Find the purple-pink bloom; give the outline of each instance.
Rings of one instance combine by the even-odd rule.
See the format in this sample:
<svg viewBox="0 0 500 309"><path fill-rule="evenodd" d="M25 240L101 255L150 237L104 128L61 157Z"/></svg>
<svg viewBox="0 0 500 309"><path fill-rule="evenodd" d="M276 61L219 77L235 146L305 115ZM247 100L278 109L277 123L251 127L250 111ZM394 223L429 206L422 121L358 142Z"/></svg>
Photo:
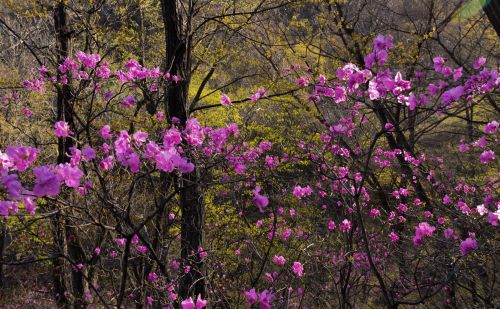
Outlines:
<svg viewBox="0 0 500 309"><path fill-rule="evenodd" d="M348 219L344 219L339 225L339 227L340 231L348 233L351 229L351 223Z"/></svg>
<svg viewBox="0 0 500 309"><path fill-rule="evenodd" d="M487 164L492 161L495 160L495 153L491 150L485 150L480 156L480 160L481 164Z"/></svg>
<svg viewBox="0 0 500 309"><path fill-rule="evenodd" d="M273 258L273 262L278 265L284 265L286 261L284 257L282 256L275 255Z"/></svg>
<svg viewBox="0 0 500 309"><path fill-rule="evenodd" d="M196 305L196 309L200 309L204 308L208 304L208 300L204 300L202 299L200 293L197 298Z"/></svg>
<svg viewBox="0 0 500 309"><path fill-rule="evenodd" d="M441 97L441 103L445 106L447 106L454 102L455 102L461 98L464 93L464 87L462 86L458 86L453 88L452 88L444 92Z"/></svg>
<svg viewBox="0 0 500 309"><path fill-rule="evenodd" d="M10 201L0 201L0 215L5 216L9 216L10 213L16 213L18 209L17 203Z"/></svg>
<svg viewBox="0 0 500 309"><path fill-rule="evenodd" d="M24 197L23 202L25 210L31 215L33 215L35 214L36 206L34 203L32 198L30 197Z"/></svg>
<svg viewBox="0 0 500 309"><path fill-rule="evenodd" d="M225 94L223 94L221 95L221 99L220 101L222 106L231 106L233 105L230 98Z"/></svg>
<svg viewBox="0 0 500 309"><path fill-rule="evenodd" d="M124 98L121 103L123 107L128 108L132 107L135 104L136 100L134 96L128 96Z"/></svg>
<svg viewBox="0 0 500 309"><path fill-rule="evenodd" d="M54 124L54 134L59 138L63 137L67 137L74 133L70 130L70 128L68 123L64 121L59 121Z"/></svg>
<svg viewBox="0 0 500 309"><path fill-rule="evenodd" d="M303 265L299 262L295 261L293 264L292 268L294 273L299 277L301 277L303 274L304 268L303 270Z"/></svg>
<svg viewBox="0 0 500 309"><path fill-rule="evenodd" d="M195 308L195 304L191 296L187 299L182 301L181 303L182 309L193 309Z"/></svg>
<svg viewBox="0 0 500 309"><path fill-rule="evenodd" d="M111 129L109 125L106 125L102 127L99 132L104 139L108 139L112 138Z"/></svg>
<svg viewBox="0 0 500 309"><path fill-rule="evenodd" d="M102 171L106 171L111 169L113 166L114 161L114 157L112 156L108 156L99 163L99 166Z"/></svg>
<svg viewBox="0 0 500 309"><path fill-rule="evenodd" d="M205 138L205 135L203 129L196 118L191 118L186 121L186 126L184 131L183 131L186 141L191 145L196 146L200 146L203 142Z"/></svg>
<svg viewBox="0 0 500 309"><path fill-rule="evenodd" d="M447 239L450 239L454 234L454 230L450 228L449 228L445 230L444 229L443 235L444 233L444 237Z"/></svg>
<svg viewBox="0 0 500 309"><path fill-rule="evenodd" d="M328 223L328 229L331 231L335 230L336 225L334 221L333 220L329 220Z"/></svg>
<svg viewBox="0 0 500 309"><path fill-rule="evenodd" d="M476 71L477 70L481 68L486 62L487 59L484 57L480 57L474 62L473 67Z"/></svg>
<svg viewBox="0 0 500 309"><path fill-rule="evenodd" d="M84 175L84 173L77 167L73 166L68 163L64 163L66 164L61 164L56 167L56 172L62 181L63 179L67 187L77 188L80 184L80 180Z"/></svg>
<svg viewBox="0 0 500 309"><path fill-rule="evenodd" d="M432 235L436 228L435 227L430 225L426 222L421 222L417 227L415 232L415 236L413 237L413 241L414 245L421 245L423 242L423 238L427 236L427 237L432 236Z"/></svg>
<svg viewBox="0 0 500 309"><path fill-rule="evenodd" d="M390 235L389 233L389 238L390 238L392 242L397 242L399 239L399 237L395 232L391 231Z"/></svg>
<svg viewBox="0 0 500 309"><path fill-rule="evenodd" d="M94 159L96 158L96 154L93 148L89 146L87 146L83 148L81 152L83 156L83 160L85 161L89 161Z"/></svg>
<svg viewBox="0 0 500 309"><path fill-rule="evenodd" d="M5 188L8 194L7 197L10 199L16 199L16 200L20 199L24 190L24 189L20 182L17 180L18 176L17 174L8 174L6 173L1 176L1 180L0 182Z"/></svg>
<svg viewBox="0 0 500 309"><path fill-rule="evenodd" d="M487 124L486 124L483 130L484 133L489 134L495 134L498 129L500 125L499 124L497 121L493 121Z"/></svg>
<svg viewBox="0 0 500 309"><path fill-rule="evenodd" d="M393 45L392 42L393 37L390 35L384 37L381 33L374 38L372 45L373 43L373 49L376 50L386 50L391 49Z"/></svg>
<svg viewBox="0 0 500 309"><path fill-rule="evenodd" d="M151 281L156 281L158 279L158 275L156 273L152 272L153 273L149 273L148 276L148 280Z"/></svg>
<svg viewBox="0 0 500 309"><path fill-rule="evenodd" d="M77 51L75 54L77 58L82 64L88 68L93 69L95 68L97 64L100 60L100 55L96 54L87 54L82 51Z"/></svg>
<svg viewBox="0 0 500 309"><path fill-rule="evenodd" d="M165 132L165 133L163 137L163 146L166 148L171 148L171 147L179 145L182 141L181 133L176 128L172 128Z"/></svg>
<svg viewBox="0 0 500 309"><path fill-rule="evenodd" d="M127 158L125 163L130 167L130 171L133 173L137 173L139 170L141 162L140 160L140 156L135 152L133 152Z"/></svg>
<svg viewBox="0 0 500 309"><path fill-rule="evenodd" d="M34 167L33 171L35 178L35 185L33 189L34 195L38 197L42 197L46 195L49 196L55 196L59 194L60 190L61 182L59 178L54 172L54 168L49 166L41 166L39 167Z"/></svg>
<svg viewBox="0 0 500 309"><path fill-rule="evenodd" d="M478 248L477 243L478 242L474 239L469 237L462 241L459 246L461 254L464 256L477 249Z"/></svg>
<svg viewBox="0 0 500 309"><path fill-rule="evenodd" d="M264 207L268 206L269 202L268 198L266 196L260 195L260 190L261 190L260 186L256 186L254 190L252 190L252 191L254 195L253 200L254 202L261 212L262 212Z"/></svg>
<svg viewBox="0 0 500 309"><path fill-rule="evenodd" d="M433 58L433 62L435 71L439 73L442 72L443 68L443 66L446 61L443 57L438 56L438 57Z"/></svg>
<svg viewBox="0 0 500 309"><path fill-rule="evenodd" d="M295 186L293 191L293 195L297 198L300 199L305 196L310 196L312 193L313 192L310 186L303 187L299 186Z"/></svg>
<svg viewBox="0 0 500 309"><path fill-rule="evenodd" d="M258 89L250 98L252 102L254 102L262 98L266 95L266 90L262 88L260 89Z"/></svg>
<svg viewBox="0 0 500 309"><path fill-rule="evenodd" d="M134 140L135 144L137 147L141 147L143 143L145 143L148 137L148 133L141 131L136 131L132 136L132 137Z"/></svg>

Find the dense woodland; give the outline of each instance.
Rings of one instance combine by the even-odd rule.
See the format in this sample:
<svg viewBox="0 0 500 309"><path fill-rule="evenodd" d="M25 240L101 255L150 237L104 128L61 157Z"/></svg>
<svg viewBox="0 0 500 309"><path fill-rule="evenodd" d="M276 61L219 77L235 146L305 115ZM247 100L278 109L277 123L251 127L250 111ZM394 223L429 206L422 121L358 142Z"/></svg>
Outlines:
<svg viewBox="0 0 500 309"><path fill-rule="evenodd" d="M499 164L500 112L500 0L22 0L0 0L0 308L500 308L499 268L500 174Z"/></svg>

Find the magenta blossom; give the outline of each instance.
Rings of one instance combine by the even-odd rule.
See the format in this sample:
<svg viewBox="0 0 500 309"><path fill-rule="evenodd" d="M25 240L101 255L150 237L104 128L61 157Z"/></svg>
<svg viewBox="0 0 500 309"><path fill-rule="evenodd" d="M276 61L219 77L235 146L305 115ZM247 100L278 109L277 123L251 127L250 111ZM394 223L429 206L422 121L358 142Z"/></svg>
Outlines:
<svg viewBox="0 0 500 309"><path fill-rule="evenodd" d="M73 134L73 133L70 128L68 123L64 121L59 121L54 124L54 133L58 138L67 137Z"/></svg>
<svg viewBox="0 0 500 309"><path fill-rule="evenodd" d="M269 202L268 198L266 196L260 195L260 190L261 190L260 186L256 186L254 190L252 191L254 195L253 200L254 202L261 212L263 212L263 208L268 206Z"/></svg>
<svg viewBox="0 0 500 309"><path fill-rule="evenodd" d="M123 107L128 108L132 107L136 102L136 100L134 96L128 96L124 98L121 103Z"/></svg>
<svg viewBox="0 0 500 309"><path fill-rule="evenodd" d="M488 151L484 151L480 156L480 160L481 164L487 164L492 161L495 160L495 153L491 150L486 150Z"/></svg>
<svg viewBox="0 0 500 309"><path fill-rule="evenodd" d="M277 264L277 265L281 265L281 266L285 264L286 261L284 257L282 256L275 255L273 258L273 262Z"/></svg>
<svg viewBox="0 0 500 309"><path fill-rule="evenodd" d="M484 133L488 134L492 134L496 133L496 132L499 128L500 124L496 121L489 122L491 123L486 124L483 130Z"/></svg>
<svg viewBox="0 0 500 309"><path fill-rule="evenodd" d="M416 230L415 235L413 238L413 243L416 245L421 245L423 242L423 238L427 236L427 237L432 236L432 235L436 228L435 227L430 225L426 222L422 222L417 226Z"/></svg>
<svg viewBox="0 0 500 309"><path fill-rule="evenodd" d="M106 125L102 127L99 132L104 139L108 139L112 138L111 129L109 125Z"/></svg>
<svg viewBox="0 0 500 309"><path fill-rule="evenodd" d="M301 277L303 274L304 268L303 270L303 265L299 262L295 261L297 262L294 262L292 267L293 271L294 272L296 276Z"/></svg>
<svg viewBox="0 0 500 309"><path fill-rule="evenodd" d="M77 167L72 166L68 163L64 164L61 164L56 167L56 172L62 181L63 180L68 187L76 188L79 186L81 177L83 177L84 173Z"/></svg>
<svg viewBox="0 0 500 309"><path fill-rule="evenodd" d="M294 196L300 199L305 196L310 196L312 193L313 192L310 186L303 187L299 186L295 186L293 192Z"/></svg>
<svg viewBox="0 0 500 309"><path fill-rule="evenodd" d="M0 171L2 170L2 166L12 167L13 170L23 171L33 164L36 159L37 159L38 149L32 147L20 146L9 146L6 150L6 155L1 155L0 160Z"/></svg>
<svg viewBox="0 0 500 309"><path fill-rule="evenodd" d="M220 101L222 106L231 106L233 105L230 98L225 94L223 94L221 95L221 99Z"/></svg>
<svg viewBox="0 0 500 309"><path fill-rule="evenodd" d="M205 307L207 305L208 301L201 298L201 294L200 296L199 294L195 304L191 296L190 298L189 298L181 302L182 309L194 309L196 306L196 309L201 309Z"/></svg>
<svg viewBox="0 0 500 309"><path fill-rule="evenodd" d="M60 190L61 182L59 178L54 172L53 167L47 166L42 166L33 168L33 172L35 176L35 185L33 189L34 195L38 197L42 197L46 195L49 196L55 196L59 194Z"/></svg>
<svg viewBox="0 0 500 309"><path fill-rule="evenodd" d="M470 253L478 248L477 243L478 242L474 239L469 237L470 238L467 238L460 243L460 251L463 256L464 256Z"/></svg>

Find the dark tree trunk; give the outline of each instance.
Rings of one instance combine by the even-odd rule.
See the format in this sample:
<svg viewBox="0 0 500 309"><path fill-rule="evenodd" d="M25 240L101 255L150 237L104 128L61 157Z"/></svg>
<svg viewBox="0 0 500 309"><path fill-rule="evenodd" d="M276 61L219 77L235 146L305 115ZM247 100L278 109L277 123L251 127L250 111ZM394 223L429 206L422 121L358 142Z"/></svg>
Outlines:
<svg viewBox="0 0 500 309"><path fill-rule="evenodd" d="M170 121L175 117L179 119L181 126L184 126L188 116L188 92L190 77L191 38L187 35L190 29L190 17L179 12L178 1L174 0L161 0L163 20L165 29L166 47L166 69L172 75L178 75L182 80L168 89L168 94L165 101L165 109ZM179 288L179 296L184 299L192 295L205 295L205 284L202 272L203 263L198 253L198 248L202 246L203 236L204 207L202 194L199 182L199 175L196 169L191 173L186 175L177 183L180 189L180 205L182 212L181 235L181 258L191 267L191 271L182 278ZM194 158L187 154L189 160L195 164Z"/></svg>
<svg viewBox="0 0 500 309"><path fill-rule="evenodd" d="M77 233L73 225L69 219L64 218L63 227L57 215L53 221L53 225L56 230L57 237L55 239L58 249L65 253L66 251L73 264L78 264L84 262L84 253L78 241ZM58 44L57 55L58 63L62 63L66 57L70 56L71 44L71 33L65 6L63 2L59 2L54 11L54 21ZM71 90L69 85L63 85L57 88L57 121L66 121L69 125L72 131L75 132L75 128L73 116L74 111L70 101L71 99ZM82 271L71 271L71 291L74 298L73 307L77 309L83 308L84 280ZM58 138L58 151L57 164L68 163L70 158L66 155L74 145L72 138ZM66 290L64 279L64 267L60 260L57 260L57 265L53 266L58 268L54 276L54 286ZM64 295L61 305L67 308L68 302ZM60 296L62 291L56 291ZM64 232L60 230L64 228Z"/></svg>
<svg viewBox="0 0 500 309"><path fill-rule="evenodd" d="M0 288L1 290L4 286L4 276L3 269L4 271L4 266L3 262L2 264L5 245L6 238L7 232L7 224L3 219L1 223L0 221Z"/></svg>
<svg viewBox="0 0 500 309"><path fill-rule="evenodd" d="M500 0L491 0L485 2L489 2L483 9L496 32L499 38L500 36Z"/></svg>

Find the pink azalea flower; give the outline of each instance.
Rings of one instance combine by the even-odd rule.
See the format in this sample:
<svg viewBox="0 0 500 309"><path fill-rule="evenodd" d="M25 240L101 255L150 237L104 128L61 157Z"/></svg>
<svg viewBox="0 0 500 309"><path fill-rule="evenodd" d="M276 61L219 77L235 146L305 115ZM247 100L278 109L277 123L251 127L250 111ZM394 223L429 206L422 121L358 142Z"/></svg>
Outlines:
<svg viewBox="0 0 500 309"><path fill-rule="evenodd" d="M171 148L171 147L179 145L182 141L181 133L175 128L170 128L163 136L163 146L166 148Z"/></svg>
<svg viewBox="0 0 500 309"><path fill-rule="evenodd" d="M432 236L432 235L436 228L430 225L426 222L422 222L417 226L416 230L415 235L413 238L413 243L416 245L421 245L423 242L423 238L426 237Z"/></svg>
<svg viewBox="0 0 500 309"><path fill-rule="evenodd" d="M24 197L23 202L25 210L31 215L33 215L35 214L36 206L34 203L32 198L30 197Z"/></svg>
<svg viewBox="0 0 500 309"><path fill-rule="evenodd" d="M463 256L464 256L477 249L478 248L477 243L475 239L469 237L461 242L460 245L460 251Z"/></svg>
<svg viewBox="0 0 500 309"><path fill-rule="evenodd" d="M208 301L202 299L200 293L197 298L196 305L196 309L201 309L205 307L208 303Z"/></svg>
<svg viewBox="0 0 500 309"><path fill-rule="evenodd" d="M375 217L379 215L380 215L380 211L377 209L371 209L370 211L370 215L371 217Z"/></svg>
<svg viewBox="0 0 500 309"><path fill-rule="evenodd" d="M444 237L447 239L451 238L454 234L454 233L453 229L449 228L447 229L442 233L444 233Z"/></svg>
<svg viewBox="0 0 500 309"><path fill-rule="evenodd" d="M295 263L294 261L292 268L294 273L299 277L303 276L303 271L304 271L303 267L301 263L296 261Z"/></svg>
<svg viewBox="0 0 500 309"><path fill-rule="evenodd" d="M83 148L81 152L82 152L83 158L84 161L88 161L92 160L96 158L96 154L93 148L89 146L87 146Z"/></svg>
<svg viewBox="0 0 500 309"><path fill-rule="evenodd" d="M55 136L59 138L63 137L67 137L74 133L71 131L68 123L64 121L59 121L54 124L54 132Z"/></svg>
<svg viewBox="0 0 500 309"><path fill-rule="evenodd" d="M165 117L163 112L160 111L156 113L156 117L158 121L164 121Z"/></svg>
<svg viewBox="0 0 500 309"><path fill-rule="evenodd" d="M203 142L205 138L205 134L201 126L196 118L192 118L188 120L187 119L185 129L183 133L185 136L186 141L191 145L196 146L200 146Z"/></svg>
<svg viewBox="0 0 500 309"><path fill-rule="evenodd" d="M493 121L487 124L486 124L483 130L484 133L489 134L494 134L498 129L500 125L497 121Z"/></svg>
<svg viewBox="0 0 500 309"><path fill-rule="evenodd" d="M223 94L221 95L221 99L220 101L222 106L231 106L233 105L230 98L225 94Z"/></svg>
<svg viewBox="0 0 500 309"><path fill-rule="evenodd" d="M253 200L254 202L261 212L263 212L263 208L268 206L269 202L268 198L266 196L260 195L260 190L261 190L260 186L256 186L254 190L252 190L252 191L254 195Z"/></svg>
<svg viewBox="0 0 500 309"><path fill-rule="evenodd" d="M312 193L313 192L310 186L303 187L299 186L295 186L293 192L294 196L300 199L305 196L310 196Z"/></svg>
<svg viewBox="0 0 500 309"><path fill-rule="evenodd" d="M195 304L191 296L190 298L182 301L181 303L182 309L193 309L195 308Z"/></svg>
<svg viewBox="0 0 500 309"><path fill-rule="evenodd" d="M80 184L80 180L84 175L84 173L77 167L71 166L71 164L67 163L63 164L61 164L56 167L56 172L62 181L63 180L68 187L77 188Z"/></svg>
<svg viewBox="0 0 500 309"><path fill-rule="evenodd" d="M258 89L250 98L252 102L254 102L266 96L266 90L262 88L260 89Z"/></svg>
<svg viewBox="0 0 500 309"><path fill-rule="evenodd" d="M148 280L151 281L156 281L158 279L158 275L156 273L152 272L153 273L149 273L148 276Z"/></svg>
<svg viewBox="0 0 500 309"><path fill-rule="evenodd" d="M128 108L132 107L136 102L136 100L134 96L128 96L124 98L121 103L123 107Z"/></svg>
<svg viewBox="0 0 500 309"><path fill-rule="evenodd" d="M336 226L334 221L333 220L329 220L328 225L328 229L331 231L335 230L335 228Z"/></svg>
<svg viewBox="0 0 500 309"><path fill-rule="evenodd" d="M33 114L32 110L29 108L25 106L25 107L22 108L22 111L24 115L28 118L32 116Z"/></svg>
<svg viewBox="0 0 500 309"><path fill-rule="evenodd" d="M339 226L340 231L348 233L350 231L351 227L351 223L348 219L344 219Z"/></svg>
<svg viewBox="0 0 500 309"><path fill-rule="evenodd" d="M389 234L389 238L390 238L392 242L397 242L399 240L399 236L394 232L392 232Z"/></svg>
<svg viewBox="0 0 500 309"><path fill-rule="evenodd" d="M33 168L33 173L35 177L35 185L33 189L34 195L38 197L42 197L46 195L49 196L55 196L59 194L60 190L61 182L59 178L54 172L53 167L47 166L42 166Z"/></svg>
<svg viewBox="0 0 500 309"><path fill-rule="evenodd" d="M491 150L486 150L488 151L484 151L480 156L480 160L481 164L487 164L492 161L495 160L495 153Z"/></svg>
<svg viewBox="0 0 500 309"><path fill-rule="evenodd" d="M278 265L284 265L286 261L284 257L282 256L275 255L273 258L273 262Z"/></svg>
<svg viewBox="0 0 500 309"><path fill-rule="evenodd" d="M111 169L113 166L114 161L114 157L112 156L108 156L100 162L99 166L102 171L106 171Z"/></svg>
<svg viewBox="0 0 500 309"><path fill-rule="evenodd" d="M473 67L476 71L477 70L481 68L486 62L487 59L484 57L480 57L474 62Z"/></svg>
<svg viewBox="0 0 500 309"><path fill-rule="evenodd" d="M101 136L105 139L110 139L112 138L111 129L109 125L106 125L102 127L99 132L100 132Z"/></svg>

